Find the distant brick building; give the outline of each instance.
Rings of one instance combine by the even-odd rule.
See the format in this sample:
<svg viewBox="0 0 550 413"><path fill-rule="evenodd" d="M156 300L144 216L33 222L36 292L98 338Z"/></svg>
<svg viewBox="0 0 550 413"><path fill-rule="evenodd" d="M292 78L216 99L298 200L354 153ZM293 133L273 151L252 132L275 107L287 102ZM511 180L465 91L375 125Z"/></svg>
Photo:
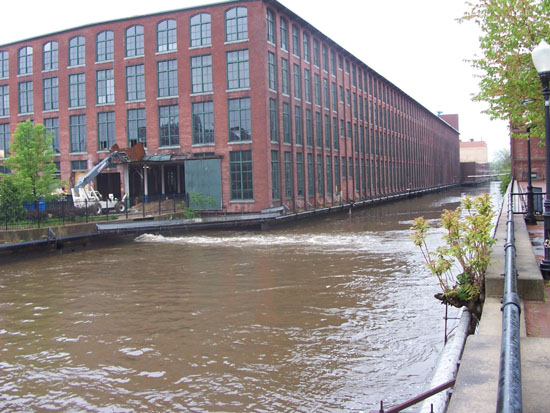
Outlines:
<svg viewBox="0 0 550 413"><path fill-rule="evenodd" d="M455 183L459 180L459 144L457 128L439 118L293 12L273 0L241 0L92 24L0 46L0 151L0 155L9 156L9 141L18 123L27 119L43 123L53 135L60 177L74 184L78 177L104 157L113 143L125 148L143 142L147 155L138 162L120 164L98 176L95 187L105 194L157 197L196 192L215 197L216 208L231 212L258 211L265 208L284 205L292 211L420 188Z"/></svg>
<svg viewBox="0 0 550 413"><path fill-rule="evenodd" d="M526 182L528 179L528 143L527 139L520 139L510 138L510 144L511 168L514 179ZM530 141L531 161L531 171L533 180L545 180L545 169L546 149L544 145L544 140L537 137L531 137Z"/></svg>

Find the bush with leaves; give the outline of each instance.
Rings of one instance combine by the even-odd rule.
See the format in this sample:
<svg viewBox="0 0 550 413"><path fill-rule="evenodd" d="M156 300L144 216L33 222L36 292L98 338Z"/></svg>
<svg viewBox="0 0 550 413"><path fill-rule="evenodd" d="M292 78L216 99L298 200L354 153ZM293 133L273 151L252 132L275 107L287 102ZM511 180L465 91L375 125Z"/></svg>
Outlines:
<svg viewBox="0 0 550 413"><path fill-rule="evenodd" d="M26 211L22 203L22 197L13 181L13 177L10 175L4 175L0 181L0 224L5 223L16 222L25 218Z"/></svg>
<svg viewBox="0 0 550 413"><path fill-rule="evenodd" d="M414 220L411 228L413 232L410 237L420 249L428 268L437 278L442 291L435 297L446 303L459 307L465 305L470 306L479 302L484 291L484 276L490 261L491 246L496 242L491 236L493 225L492 221L495 215L492 209L490 197L485 193L473 199L468 196L461 202L461 206L454 210L444 210L441 216L441 223L445 231L444 237L445 244L432 252L427 245L427 236L429 232L429 222L423 217L419 217Z"/></svg>

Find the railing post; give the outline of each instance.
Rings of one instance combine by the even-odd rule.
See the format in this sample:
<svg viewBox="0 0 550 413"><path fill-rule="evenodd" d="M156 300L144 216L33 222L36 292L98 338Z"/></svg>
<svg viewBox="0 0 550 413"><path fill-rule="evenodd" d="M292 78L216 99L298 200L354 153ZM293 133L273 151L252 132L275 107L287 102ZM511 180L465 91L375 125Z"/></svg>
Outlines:
<svg viewBox="0 0 550 413"><path fill-rule="evenodd" d="M126 220L128 220L128 216L129 202L129 198L130 197L126 196L125 201L124 201L126 205L125 210Z"/></svg>
<svg viewBox="0 0 550 413"><path fill-rule="evenodd" d="M88 223L88 201L89 200L85 199L85 222Z"/></svg>

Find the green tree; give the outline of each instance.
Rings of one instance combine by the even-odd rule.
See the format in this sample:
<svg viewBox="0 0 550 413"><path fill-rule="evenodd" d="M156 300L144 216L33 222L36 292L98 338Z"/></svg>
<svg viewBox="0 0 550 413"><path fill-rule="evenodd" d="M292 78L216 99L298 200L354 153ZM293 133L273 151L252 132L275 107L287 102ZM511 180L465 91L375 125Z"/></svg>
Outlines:
<svg viewBox="0 0 550 413"><path fill-rule="evenodd" d="M56 171L56 167L54 163L54 153L52 145L52 137L47 134L44 125L40 124L33 125L28 119L27 121L19 124L14 134L11 144L11 151L12 155L4 162L4 166L11 170L13 183L20 195L23 201L36 202L42 198L50 198L52 194L60 185L60 181L55 175ZM4 175L1 179L5 179Z"/></svg>
<svg viewBox="0 0 550 413"><path fill-rule="evenodd" d="M480 0L474 3L466 2L469 9L459 21L473 21L481 30L480 43L481 55L471 60L472 66L479 71L480 83L480 90L472 100L486 102L490 107L484 111L494 119L500 119L508 121L520 130L512 130L513 137L526 137L525 126L530 124L532 136L544 136L544 121L543 104L539 77L533 64L530 52L544 39L550 42L550 26L547 18L550 14L550 0Z"/></svg>
<svg viewBox="0 0 550 413"><path fill-rule="evenodd" d="M499 177L501 181L500 186L500 190L501 194L505 193L511 179L511 163L510 152L508 148L503 148L496 152L491 163L490 162L491 172L503 174L501 173L507 172L507 175L500 175Z"/></svg>
<svg viewBox="0 0 550 413"><path fill-rule="evenodd" d="M25 215L25 210L22 204L21 195L17 189L13 181L13 176L9 175L4 175L0 181L0 225L7 222L16 221L22 219Z"/></svg>

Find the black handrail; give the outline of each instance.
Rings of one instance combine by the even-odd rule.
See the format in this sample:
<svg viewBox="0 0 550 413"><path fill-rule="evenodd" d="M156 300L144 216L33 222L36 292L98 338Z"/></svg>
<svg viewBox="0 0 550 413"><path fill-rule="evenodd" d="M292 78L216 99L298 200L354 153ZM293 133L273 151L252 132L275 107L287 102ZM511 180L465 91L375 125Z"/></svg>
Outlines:
<svg viewBox="0 0 550 413"><path fill-rule="evenodd" d="M513 197L510 193L507 221L507 238L505 246L505 277L504 294L502 302L502 332L498 388L497 405L497 412L507 413L516 412L520 413L522 409L521 372L520 341L520 322L521 304L517 289L516 249L515 244L513 214Z"/></svg>

